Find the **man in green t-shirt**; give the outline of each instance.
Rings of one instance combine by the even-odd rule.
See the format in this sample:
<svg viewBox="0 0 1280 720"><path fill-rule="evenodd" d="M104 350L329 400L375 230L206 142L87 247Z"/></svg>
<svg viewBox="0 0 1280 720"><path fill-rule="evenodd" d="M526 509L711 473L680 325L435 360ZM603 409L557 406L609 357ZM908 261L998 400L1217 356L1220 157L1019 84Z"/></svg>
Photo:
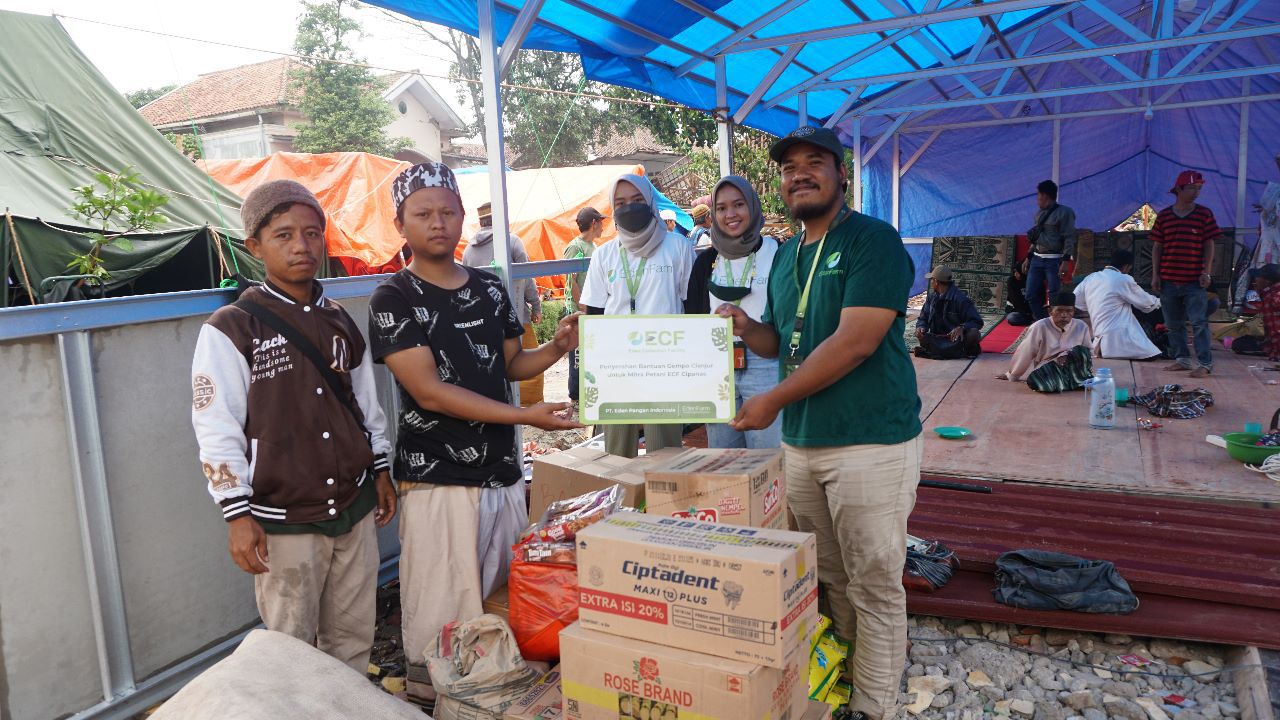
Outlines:
<svg viewBox="0 0 1280 720"><path fill-rule="evenodd" d="M854 718L892 718L907 645L905 592L901 583L906 551L906 522L915 501L922 451L920 412L914 369L904 343L906 305L915 269L894 227L846 208L843 196L848 183L841 142L831 130L803 126L773 145L769 153L781 169L781 197L804 231L779 249L769 280L767 304L760 323L729 303L716 311L733 319L734 330L756 355L780 358L780 383L772 390L745 401L730 426L741 431L767 427L782 411L788 501L801 530L817 536L820 582L826 586L836 633L855 644L848 672L855 689L850 705Z"/></svg>
<svg viewBox="0 0 1280 720"><path fill-rule="evenodd" d="M603 234L606 217L594 207L588 206L579 210L576 221L580 234L565 247L562 257L566 259L590 258L595 250L595 244ZM587 274L585 270L565 276L565 300L567 313L577 312L580 308L580 298ZM579 398L578 355L576 350L569 353L569 368L568 389L570 400L576 404Z"/></svg>

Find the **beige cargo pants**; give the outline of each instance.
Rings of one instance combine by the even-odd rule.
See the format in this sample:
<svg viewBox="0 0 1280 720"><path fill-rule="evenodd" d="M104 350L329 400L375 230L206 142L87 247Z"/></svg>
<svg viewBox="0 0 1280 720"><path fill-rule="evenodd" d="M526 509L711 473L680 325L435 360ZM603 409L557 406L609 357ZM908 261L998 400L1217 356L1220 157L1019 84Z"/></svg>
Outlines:
<svg viewBox="0 0 1280 720"><path fill-rule="evenodd" d="M921 436L898 445L866 445L806 448L785 445L787 501L801 531L816 534L819 578L829 599L835 632L855 645L848 674L856 688L850 706L874 719L893 717L906 653L907 632L906 595L901 581L906 553L907 519L915 504L923 447Z"/></svg>
<svg viewBox="0 0 1280 720"><path fill-rule="evenodd" d="M255 593L259 612L268 629L284 633L311 644L363 674L367 672L375 630L377 578L379 559L374 514L372 510L345 535L333 537L312 533L304 534L268 534L269 572L255 576Z"/></svg>
<svg viewBox="0 0 1280 720"><path fill-rule="evenodd" d="M425 699L436 698L426 668L425 653L435 642L442 628L450 622L470 620L482 614L481 569L477 546L481 489L473 487L401 483L399 532L401 543L400 575L403 645L408 665L408 690L411 695Z"/></svg>

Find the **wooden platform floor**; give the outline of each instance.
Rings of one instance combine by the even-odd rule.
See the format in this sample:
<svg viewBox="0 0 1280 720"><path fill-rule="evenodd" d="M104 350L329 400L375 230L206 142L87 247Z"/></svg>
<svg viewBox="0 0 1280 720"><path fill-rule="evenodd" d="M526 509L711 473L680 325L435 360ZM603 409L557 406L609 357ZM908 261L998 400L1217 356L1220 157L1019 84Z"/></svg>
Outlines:
<svg viewBox="0 0 1280 720"><path fill-rule="evenodd" d="M1280 372L1262 369L1271 364L1218 349L1214 352L1215 371L1208 377L1194 382L1184 373L1164 371L1165 362L1094 361L1112 369L1118 387L1129 387L1135 395L1162 384L1183 383L1211 390L1216 404L1199 419L1156 419L1163 427L1152 431L1138 429L1137 418L1150 416L1143 407L1118 408L1116 428L1098 431L1087 426L1086 394L1079 392L1056 395L1037 394L1024 384L994 379L1009 366L1011 355L985 354L972 361L942 361L915 359L925 432L923 473L927 476L1031 483L1223 501L1280 505L1280 483L1251 471L1204 441L1206 435L1242 430L1246 421L1268 425L1280 402ZM963 441L943 440L932 431L939 426L964 426L974 433Z"/></svg>

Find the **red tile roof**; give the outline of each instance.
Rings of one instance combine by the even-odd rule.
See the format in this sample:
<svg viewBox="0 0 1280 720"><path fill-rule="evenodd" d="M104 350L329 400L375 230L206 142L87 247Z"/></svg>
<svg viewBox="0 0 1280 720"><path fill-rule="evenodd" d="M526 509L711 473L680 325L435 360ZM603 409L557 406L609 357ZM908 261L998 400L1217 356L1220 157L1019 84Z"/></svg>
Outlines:
<svg viewBox="0 0 1280 720"><path fill-rule="evenodd" d="M291 72L301 66L289 57L272 60L202 75L194 81L178 88L142 107L139 112L155 127L188 120L195 120L263 108L275 108L288 105L296 106L300 90L292 80Z"/></svg>
<svg viewBox="0 0 1280 720"><path fill-rule="evenodd" d="M648 128L637 127L634 132L629 134L615 133L603 141L598 143L594 150L594 155L598 158L623 158L638 154L648 154L679 155L676 149L660 143Z"/></svg>

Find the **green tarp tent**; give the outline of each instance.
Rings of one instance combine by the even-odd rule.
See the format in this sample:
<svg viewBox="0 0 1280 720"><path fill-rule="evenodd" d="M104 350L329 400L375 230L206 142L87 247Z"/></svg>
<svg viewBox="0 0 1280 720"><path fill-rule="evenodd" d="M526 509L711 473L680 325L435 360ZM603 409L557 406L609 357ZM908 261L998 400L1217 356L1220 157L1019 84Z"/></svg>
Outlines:
<svg viewBox="0 0 1280 720"><path fill-rule="evenodd" d="M109 246L100 254L111 276L105 291L110 295L213 288L236 266L248 277L261 277L261 267L241 246L240 198L215 182L165 140L94 67L55 18L0 10L0 136L0 209L7 213L0 221L0 266L7 278L0 307L25 300L28 284L41 296L40 285L47 278L71 273L66 267L73 253L88 250L85 222L70 214L74 187L92 183L96 172L116 173L131 165L148 185L170 198L162 211L169 221L154 232L130 235L135 249L127 252ZM58 282L48 294L53 299L65 298L72 282Z"/></svg>

